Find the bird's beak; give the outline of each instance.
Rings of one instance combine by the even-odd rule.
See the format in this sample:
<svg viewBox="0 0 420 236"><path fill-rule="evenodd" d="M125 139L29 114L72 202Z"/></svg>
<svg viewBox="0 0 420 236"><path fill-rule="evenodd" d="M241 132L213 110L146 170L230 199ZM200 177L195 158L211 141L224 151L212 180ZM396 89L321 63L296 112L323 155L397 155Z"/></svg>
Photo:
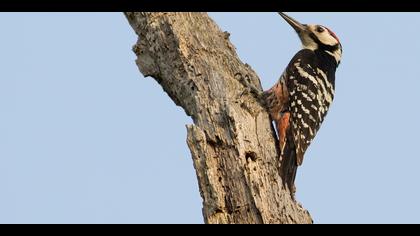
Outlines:
<svg viewBox="0 0 420 236"><path fill-rule="evenodd" d="M299 35L306 29L305 25L302 24L297 21L291 17L281 12L278 12L281 17L292 26Z"/></svg>

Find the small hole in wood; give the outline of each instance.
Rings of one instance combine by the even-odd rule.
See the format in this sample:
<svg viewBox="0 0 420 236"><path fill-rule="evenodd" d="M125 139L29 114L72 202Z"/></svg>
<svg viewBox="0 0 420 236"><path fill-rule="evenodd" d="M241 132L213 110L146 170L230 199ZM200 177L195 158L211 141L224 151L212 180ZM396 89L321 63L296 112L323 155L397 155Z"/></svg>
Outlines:
<svg viewBox="0 0 420 236"><path fill-rule="evenodd" d="M257 160L257 156L255 152L249 151L250 152L246 152L245 155L247 162L248 160L255 161Z"/></svg>
<svg viewBox="0 0 420 236"><path fill-rule="evenodd" d="M215 213L223 213L223 211L219 208L218 207L215 211Z"/></svg>

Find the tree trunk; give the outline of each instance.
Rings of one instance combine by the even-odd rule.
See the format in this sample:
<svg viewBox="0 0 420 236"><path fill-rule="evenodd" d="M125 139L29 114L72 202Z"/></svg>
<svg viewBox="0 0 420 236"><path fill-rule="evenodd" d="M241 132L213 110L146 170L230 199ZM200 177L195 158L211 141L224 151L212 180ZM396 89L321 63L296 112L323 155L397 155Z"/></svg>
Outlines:
<svg viewBox="0 0 420 236"><path fill-rule="evenodd" d="M139 37L133 49L137 56L136 62L142 74L153 77L176 104L184 109L187 115L192 117L194 125L187 125L188 134L187 142L191 152L198 179L200 193L203 199L203 212L205 223L313 223L309 213L296 202L282 180L279 173L280 164L275 134L267 112L235 76L239 74L249 78L250 83L260 89L261 87L257 74L247 65L241 62L229 40L229 34L221 31L215 23L204 13L145 13L129 12L125 14L130 24Z"/></svg>

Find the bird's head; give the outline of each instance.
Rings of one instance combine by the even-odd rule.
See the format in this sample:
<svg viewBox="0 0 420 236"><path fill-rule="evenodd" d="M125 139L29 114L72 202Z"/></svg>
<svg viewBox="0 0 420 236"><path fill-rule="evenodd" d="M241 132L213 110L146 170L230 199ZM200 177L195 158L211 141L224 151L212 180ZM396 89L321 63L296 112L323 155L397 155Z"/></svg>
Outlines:
<svg viewBox="0 0 420 236"><path fill-rule="evenodd" d="M321 25L307 24L302 24L297 21L291 17L279 11L280 16L286 20L294 29L297 33L302 43L303 48L313 50L322 50L334 57L338 65L340 63L342 52L342 47L340 42L338 38L331 30L326 27Z"/></svg>

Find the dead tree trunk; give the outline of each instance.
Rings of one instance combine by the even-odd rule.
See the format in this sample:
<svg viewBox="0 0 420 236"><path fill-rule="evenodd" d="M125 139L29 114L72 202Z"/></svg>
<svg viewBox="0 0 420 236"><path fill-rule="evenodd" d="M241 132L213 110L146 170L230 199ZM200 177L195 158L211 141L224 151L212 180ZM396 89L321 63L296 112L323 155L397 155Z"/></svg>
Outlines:
<svg viewBox="0 0 420 236"><path fill-rule="evenodd" d="M176 104L182 107L188 115L192 117L194 124L187 126L188 133L187 142L191 152L203 202L203 215L206 223L313 223L309 213L294 200L279 174L279 161L275 135L268 114L255 99L234 76L239 73L250 78L251 83L261 89L258 77L250 67L240 61L231 42L230 44L228 32L221 32L217 25L204 13L140 13L130 12L125 14L130 24L139 37L133 50L138 57L136 61L142 75L153 77Z"/></svg>

